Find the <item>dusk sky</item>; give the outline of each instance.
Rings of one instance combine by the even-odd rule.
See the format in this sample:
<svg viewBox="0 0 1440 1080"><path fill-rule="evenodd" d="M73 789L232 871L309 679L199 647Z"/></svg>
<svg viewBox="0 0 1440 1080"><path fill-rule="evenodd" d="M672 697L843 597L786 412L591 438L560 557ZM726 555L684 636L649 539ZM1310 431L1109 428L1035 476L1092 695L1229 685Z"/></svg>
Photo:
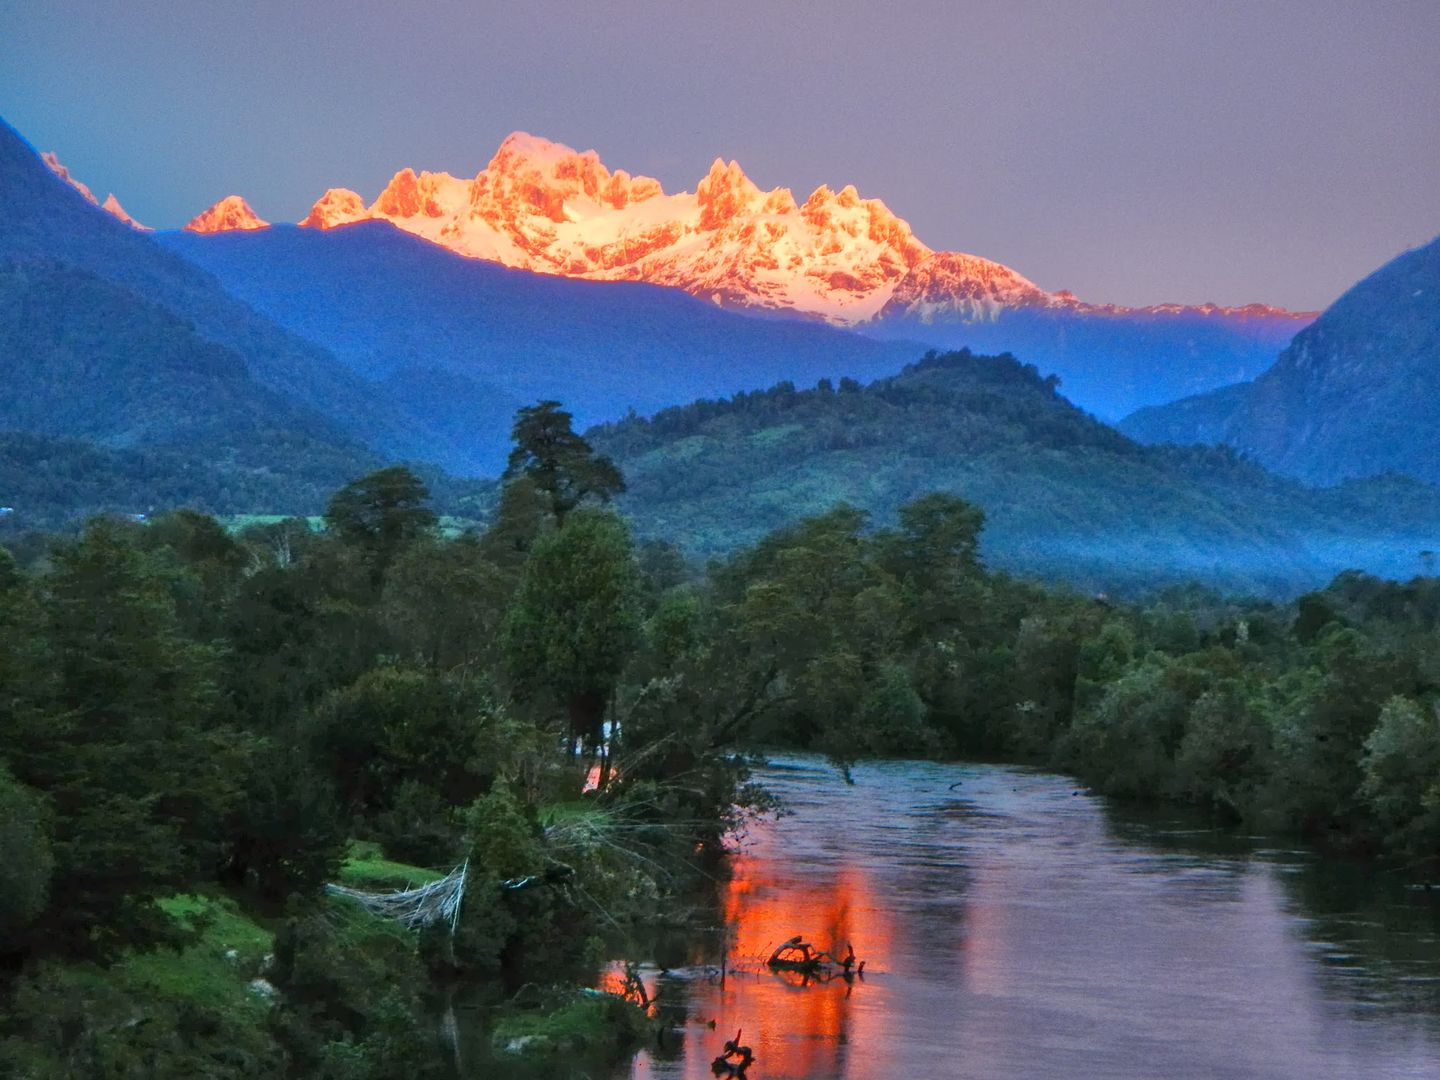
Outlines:
<svg viewBox="0 0 1440 1080"><path fill-rule="evenodd" d="M223 195L239 192L268 220L297 221L328 186L350 186L369 199L403 166L474 175L509 131L520 129L599 153L608 166L659 177L667 190L692 189L716 155L736 159L761 187L790 186L801 199L817 185L854 183L863 195L882 198L930 246L997 258L1049 289L1069 288L1093 302L1258 301L1315 309L1391 257L1440 233L1440 2L1158 2L680 3L277 2L0 0L0 113L39 149L51 150L101 197L112 190L137 219L174 228Z"/></svg>

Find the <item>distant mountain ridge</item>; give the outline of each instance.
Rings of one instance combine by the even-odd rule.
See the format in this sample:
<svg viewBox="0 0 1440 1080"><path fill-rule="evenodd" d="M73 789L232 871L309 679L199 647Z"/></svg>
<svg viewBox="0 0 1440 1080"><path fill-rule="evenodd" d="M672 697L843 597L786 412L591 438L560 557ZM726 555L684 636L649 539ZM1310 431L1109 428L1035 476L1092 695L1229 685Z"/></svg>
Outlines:
<svg viewBox="0 0 1440 1080"><path fill-rule="evenodd" d="M607 168L597 156L518 131L505 139L485 169L469 180L441 172L399 171L370 204L356 191L333 187L319 198L299 225L322 231L381 220L466 257L542 273L596 281L640 281L681 289L718 306L752 314L831 323L878 338L1021 354L1061 376L1073 401L1107 419L1255 376L1314 315L1265 305L1161 304L1142 307L1089 303L1064 290L1049 292L1006 265L976 255L930 249L881 200L862 198L853 186L817 188L802 203L786 188L762 191L735 161L716 160L692 192L666 193L657 180ZM184 226L199 234L262 230L269 225L238 195L228 195Z"/></svg>
<svg viewBox="0 0 1440 1080"><path fill-rule="evenodd" d="M1122 421L1122 430L1144 442L1221 443L1238 448L1273 469L1314 483L1393 471L1440 483L1440 241L1439 237L1392 260L1346 292L1282 352L1274 366L1252 381L1138 412Z"/></svg>
<svg viewBox="0 0 1440 1080"><path fill-rule="evenodd" d="M52 171L19 134L0 120L0 231L0 259L43 260L65 264L127 289L192 326L199 336L236 352L258 384L333 421L353 438L382 452L399 457L424 456L430 436L418 420L393 407L321 347L293 335L226 292L214 277L157 244L153 235L126 226Z"/></svg>

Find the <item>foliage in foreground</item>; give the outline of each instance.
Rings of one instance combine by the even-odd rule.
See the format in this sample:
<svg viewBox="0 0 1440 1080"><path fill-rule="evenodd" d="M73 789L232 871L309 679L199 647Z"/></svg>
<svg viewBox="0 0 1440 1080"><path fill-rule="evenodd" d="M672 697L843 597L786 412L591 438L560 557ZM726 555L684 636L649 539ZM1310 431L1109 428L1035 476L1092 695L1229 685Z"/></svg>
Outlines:
<svg viewBox="0 0 1440 1080"><path fill-rule="evenodd" d="M484 533L446 537L429 509L423 483L401 468L368 475L335 495L322 532L299 520L254 525L235 536L201 513L178 512L145 525L102 518L22 566L0 550L0 1066L29 1075L438 1076L450 1054L436 1036L446 986L462 985L501 1009L500 1034L587 1030L586 1045L608 1052L622 1043L611 1003L574 1002L601 952L660 917L720 852L726 832L766 805L735 751L775 745L820 749L842 764L866 755L997 755L1058 765L1119 796L1186 801L1259 827L1292 830L1434 866L1440 839L1440 580L1399 583L1349 574L1289 607L1174 589L1142 607L1036 585L988 570L980 559L983 514L955 495L932 493L899 507L891 528L844 504L789 526L698 572L665 543L637 545L604 500L620 489L582 443L565 437L558 458L537 443L518 456L495 519ZM386 889L435 878L464 861L471 868L459 926L411 933L323 892L328 880ZM539 982L562 1013L550 1021L516 1016L515 992ZM569 421L547 407L544 439Z"/></svg>

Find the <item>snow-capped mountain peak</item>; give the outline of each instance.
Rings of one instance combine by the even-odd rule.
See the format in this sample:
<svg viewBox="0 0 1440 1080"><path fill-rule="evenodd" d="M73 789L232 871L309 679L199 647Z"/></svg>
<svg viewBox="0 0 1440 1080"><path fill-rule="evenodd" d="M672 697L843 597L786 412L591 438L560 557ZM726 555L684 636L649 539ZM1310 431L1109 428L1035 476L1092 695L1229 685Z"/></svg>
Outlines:
<svg viewBox="0 0 1440 1080"><path fill-rule="evenodd" d="M407 168L396 173L368 208L357 192L331 188L313 206L300 225L323 230L359 220L381 219L459 253L521 268L582 278L640 280L679 287L729 306L772 308L841 323L857 322L879 310L893 286L931 252L880 200L863 199L852 185L837 191L821 186L801 205L788 188L761 190L737 162L717 159L692 192L666 193L657 179L608 168L594 150L583 151L524 132L507 135L485 168L471 179ZM234 196L201 215L187 228L207 232L264 225Z"/></svg>
<svg viewBox="0 0 1440 1080"><path fill-rule="evenodd" d="M695 198L700 210L699 227L703 232L722 228L740 215L748 212L762 198L762 193L734 159L727 164L716 157L707 176L697 184Z"/></svg>
<svg viewBox="0 0 1440 1080"><path fill-rule="evenodd" d="M324 230L368 218L368 211L361 196L352 190L343 188L333 188L328 190L312 207L306 218L299 222L299 226Z"/></svg>
<svg viewBox="0 0 1440 1080"><path fill-rule="evenodd" d="M853 185L818 187L801 203L788 188L761 189L736 161L717 157L692 191L666 193L657 179L608 168L594 150L583 151L519 130L504 138L485 168L470 179L408 168L396 173L369 207L353 190L331 188L313 206L301 226L324 229L360 220L381 219L463 255L525 269L587 279L638 280L678 287L726 306L767 309L849 325L890 319L967 323L993 320L1011 308L1046 308L1099 314L1170 311L1087 304L1068 292L1048 292L1005 265L969 254L932 251L882 200L864 197ZM243 202L232 196L191 223L192 232L264 227ZM1203 315L1205 309L1176 309Z"/></svg>
<svg viewBox="0 0 1440 1080"><path fill-rule="evenodd" d="M228 231L249 231L268 227L269 223L260 218L240 195L228 195L191 220L184 228L194 233L212 233Z"/></svg>

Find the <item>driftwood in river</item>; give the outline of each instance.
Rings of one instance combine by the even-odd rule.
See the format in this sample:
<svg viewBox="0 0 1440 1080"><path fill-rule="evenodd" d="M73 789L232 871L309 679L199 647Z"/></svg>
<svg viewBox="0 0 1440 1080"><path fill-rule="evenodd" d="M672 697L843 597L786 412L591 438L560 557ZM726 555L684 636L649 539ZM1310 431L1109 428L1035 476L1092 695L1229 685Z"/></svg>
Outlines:
<svg viewBox="0 0 1440 1080"><path fill-rule="evenodd" d="M771 970L799 972L806 975L851 977L856 974L863 974L865 963L857 959L852 945L847 944L847 954L841 959L830 952L816 949L804 941L801 935L796 935L782 944L773 951L766 963Z"/></svg>

